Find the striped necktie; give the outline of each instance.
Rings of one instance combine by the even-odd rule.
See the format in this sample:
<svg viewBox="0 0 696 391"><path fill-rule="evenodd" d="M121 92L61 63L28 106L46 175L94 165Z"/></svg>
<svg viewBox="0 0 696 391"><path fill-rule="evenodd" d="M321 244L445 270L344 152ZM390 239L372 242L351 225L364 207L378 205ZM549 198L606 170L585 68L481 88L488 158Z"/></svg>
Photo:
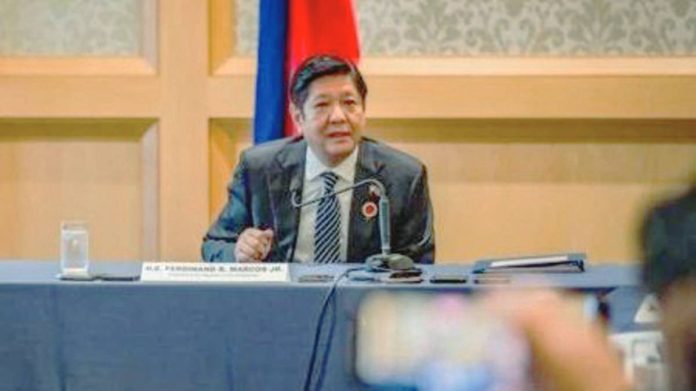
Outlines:
<svg viewBox="0 0 696 391"><path fill-rule="evenodd" d="M340 252L340 235L341 227L340 210L337 196L333 195L322 199L319 202L315 224L314 249L314 258L315 262L324 263L337 263L341 261ZM324 183L323 194L326 195L332 193L339 177L334 173L329 171L321 174Z"/></svg>

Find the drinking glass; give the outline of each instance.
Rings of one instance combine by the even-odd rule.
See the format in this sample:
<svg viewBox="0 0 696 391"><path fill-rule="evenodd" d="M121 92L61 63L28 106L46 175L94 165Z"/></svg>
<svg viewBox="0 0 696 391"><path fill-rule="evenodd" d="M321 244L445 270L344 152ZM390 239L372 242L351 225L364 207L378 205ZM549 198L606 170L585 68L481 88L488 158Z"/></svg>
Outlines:
<svg viewBox="0 0 696 391"><path fill-rule="evenodd" d="M61 223L61 274L64 276L87 276L89 267L89 235L87 223L83 221L65 221Z"/></svg>

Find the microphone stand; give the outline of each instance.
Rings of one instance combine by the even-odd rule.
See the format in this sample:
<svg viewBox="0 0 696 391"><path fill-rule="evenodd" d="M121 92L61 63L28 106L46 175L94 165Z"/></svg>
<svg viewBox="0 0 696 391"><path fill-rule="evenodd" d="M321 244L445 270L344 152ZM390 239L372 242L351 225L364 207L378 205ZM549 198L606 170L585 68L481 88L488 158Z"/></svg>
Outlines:
<svg viewBox="0 0 696 391"><path fill-rule="evenodd" d="M300 208L320 201L325 198L334 196L347 191L369 184L375 185L379 190L378 224L379 224L380 235L381 253L369 256L366 260L366 270L372 272L377 272L397 270L409 270L414 268L414 261L407 256L391 252L390 205L384 185L376 179L372 178L368 178L346 187L332 192L332 193L317 197L304 202L297 202L296 198L297 192L293 193L291 201L293 207Z"/></svg>
<svg viewBox="0 0 696 391"><path fill-rule="evenodd" d="M404 255L391 252L390 204L385 191L381 183L375 181L380 189L380 196L378 213L380 233L381 253L370 256L366 259L367 270L375 272L384 271L384 269L393 270L408 270L414 268L414 261L410 258Z"/></svg>

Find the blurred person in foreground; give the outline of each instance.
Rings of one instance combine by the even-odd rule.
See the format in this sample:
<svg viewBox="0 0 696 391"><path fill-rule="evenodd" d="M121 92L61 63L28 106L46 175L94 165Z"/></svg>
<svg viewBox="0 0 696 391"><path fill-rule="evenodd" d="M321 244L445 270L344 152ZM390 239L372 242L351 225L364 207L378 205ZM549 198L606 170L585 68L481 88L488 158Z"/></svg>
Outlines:
<svg viewBox="0 0 696 391"><path fill-rule="evenodd" d="M657 294L662 308L661 315L662 328L666 343L666 355L669 372L670 390L696 390L696 182L690 190L679 196L660 203L648 212L642 226L640 238L643 256L643 280L649 290Z"/></svg>
<svg viewBox="0 0 696 391"><path fill-rule="evenodd" d="M687 279L692 279L696 277L696 183L687 192L675 198L660 203L648 212L642 226L640 235L643 257L643 281L650 291L655 292L659 297L663 297L676 282Z"/></svg>
<svg viewBox="0 0 696 391"><path fill-rule="evenodd" d="M682 279L673 284L661 298L662 308L662 327L666 343L666 354L669 372L670 389L676 391L689 391L696 390L696 278Z"/></svg>
<svg viewBox="0 0 696 391"><path fill-rule="evenodd" d="M324 263L363 262L368 256L381 253L377 202L380 195L372 186L363 186L335 195L331 193L370 178L375 179L384 184L391 207L391 247L393 251L407 256L420 263L433 263L435 247L432 226L432 212L425 166L414 157L364 136L367 87L357 67L349 61L333 56L322 55L308 58L294 74L290 86L291 116L301 135L255 146L243 152L228 189L228 202L205 236L202 247L202 259L211 262L320 262ZM324 196L322 201L300 208L296 204Z"/></svg>

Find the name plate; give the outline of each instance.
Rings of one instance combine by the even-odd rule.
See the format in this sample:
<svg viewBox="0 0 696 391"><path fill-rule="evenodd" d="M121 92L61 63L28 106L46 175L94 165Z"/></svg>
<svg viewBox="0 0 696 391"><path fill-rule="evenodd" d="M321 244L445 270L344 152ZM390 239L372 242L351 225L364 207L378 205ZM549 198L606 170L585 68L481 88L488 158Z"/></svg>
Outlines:
<svg viewBox="0 0 696 391"><path fill-rule="evenodd" d="M263 263L182 263L144 262L141 268L141 281L162 282L290 282L288 264L282 263L267 264Z"/></svg>

